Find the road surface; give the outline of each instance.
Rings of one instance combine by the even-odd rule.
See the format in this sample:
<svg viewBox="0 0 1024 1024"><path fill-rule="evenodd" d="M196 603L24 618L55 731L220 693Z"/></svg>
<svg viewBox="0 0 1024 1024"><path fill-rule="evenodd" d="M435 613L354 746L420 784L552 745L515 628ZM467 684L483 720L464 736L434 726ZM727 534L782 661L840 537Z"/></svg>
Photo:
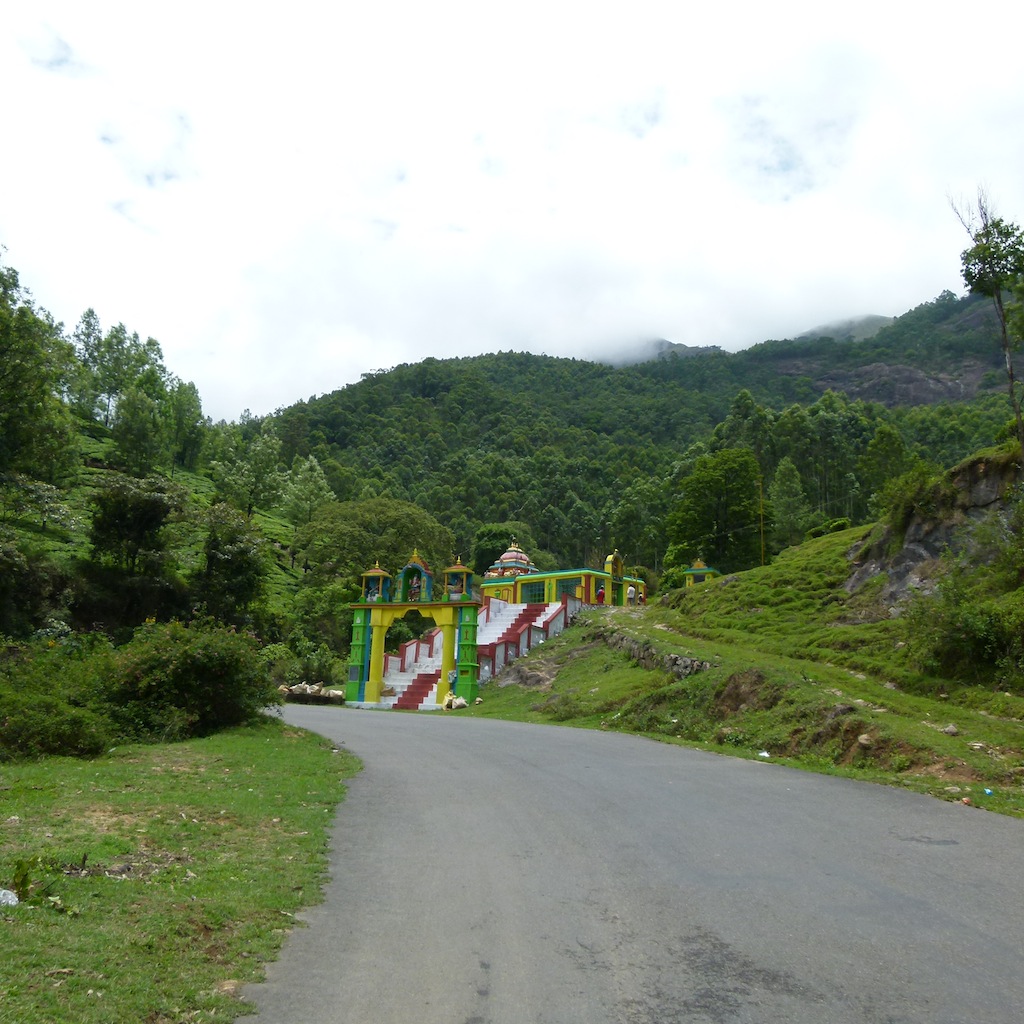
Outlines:
<svg viewBox="0 0 1024 1024"><path fill-rule="evenodd" d="M286 719L329 736L365 761L337 813L326 902L306 913L263 983L243 990L259 1011L243 1020L268 1024L820 1024L1011 1024L1024 1019L1024 822L910 793L680 748L626 735L464 717L289 706Z"/></svg>

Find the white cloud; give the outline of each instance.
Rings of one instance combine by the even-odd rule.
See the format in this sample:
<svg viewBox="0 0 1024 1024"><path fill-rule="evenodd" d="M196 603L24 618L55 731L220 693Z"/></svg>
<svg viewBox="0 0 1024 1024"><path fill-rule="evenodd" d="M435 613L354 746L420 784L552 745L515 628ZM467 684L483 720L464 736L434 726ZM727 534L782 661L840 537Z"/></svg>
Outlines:
<svg viewBox="0 0 1024 1024"><path fill-rule="evenodd" d="M38 301L70 326L92 305L106 327L118 322L161 341L169 369L198 385L207 412L218 418L266 412L400 362L513 348L592 357L650 335L733 349L849 315L900 312L959 284L958 255L966 240L947 202L985 185L1006 216L1024 220L1023 69L1013 60L992 63L976 29L953 3L864 4L830 13L818 3L739 4L693 12L667 0L628 5L554 0L503 8L444 0L436 4L297 4L271 11L240 3L184 3L158 11L139 4L41 2L9 13L0 45L0 87L17 101L0 170L0 242ZM1024 25L1018 5L996 1L984 17L1009 38Z"/></svg>

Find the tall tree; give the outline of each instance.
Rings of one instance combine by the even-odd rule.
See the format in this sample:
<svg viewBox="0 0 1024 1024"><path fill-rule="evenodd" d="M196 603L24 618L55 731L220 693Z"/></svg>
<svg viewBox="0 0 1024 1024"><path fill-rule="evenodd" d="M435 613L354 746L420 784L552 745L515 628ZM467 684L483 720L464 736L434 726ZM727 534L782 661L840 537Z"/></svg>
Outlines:
<svg viewBox="0 0 1024 1024"><path fill-rule="evenodd" d="M284 497L283 508L286 516L296 529L309 523L319 508L326 503L335 500L335 496L317 459L310 455L304 458L300 456L295 457L289 477L284 489Z"/></svg>
<svg viewBox="0 0 1024 1024"><path fill-rule="evenodd" d="M772 538L778 548L798 543L802 540L809 520L810 509L804 493L798 470L788 455L780 461L768 492L773 521Z"/></svg>
<svg viewBox="0 0 1024 1024"><path fill-rule="evenodd" d="M984 190L979 190L976 205L965 210L955 209L962 223L972 238L973 244L961 254L963 279L970 290L991 298L996 312L1008 386L1008 392L1015 419L1017 435L1024 455L1024 418L1021 406L1021 390L1015 377L1013 353L1021 344L1024 319L1021 308L1024 303L1024 232L1015 224L996 216ZM1004 298L1009 293L1012 302L1007 304Z"/></svg>
<svg viewBox="0 0 1024 1024"><path fill-rule="evenodd" d="M95 370L100 358L100 350L103 340L103 333L100 321L94 309L89 308L83 314L73 333L72 338L77 356L77 372L70 386L70 399L77 413L84 418L91 419L95 417L99 404L98 382Z"/></svg>
<svg viewBox="0 0 1024 1024"><path fill-rule="evenodd" d="M612 533L612 543L629 562L649 566L657 570L665 545L665 519L668 503L666 489L659 481L646 477L639 477L624 490L612 510L610 522Z"/></svg>
<svg viewBox="0 0 1024 1024"><path fill-rule="evenodd" d="M28 293L21 288L16 270L0 265L0 472L15 471L52 482L70 467L75 448L68 411L60 397L68 382L74 352L48 314L35 308Z"/></svg>
<svg viewBox="0 0 1024 1024"><path fill-rule="evenodd" d="M691 473L683 483L683 495L668 520L669 535L672 545L666 558L666 568L684 566L699 556L722 572L748 568L760 562L762 509L759 465L753 452L745 447L714 452L697 460Z"/></svg>
<svg viewBox="0 0 1024 1024"><path fill-rule="evenodd" d="M112 477L93 497L94 511L91 529L92 556L96 562L110 562L130 575L141 574L158 575L163 571L166 561L167 537L165 529L172 517L182 512L186 503L186 493L182 488L159 477L136 480L126 476Z"/></svg>
<svg viewBox="0 0 1024 1024"><path fill-rule="evenodd" d="M124 392L132 385L158 401L166 391L167 372L164 366L161 347L155 339L148 337L144 343L137 333L130 334L121 322L102 336L98 336L99 322L91 308L83 316L75 333L79 357L91 378L90 382L79 385L79 393L83 401L88 398L96 401L92 414L100 415L105 426L110 426L115 418L117 404Z"/></svg>
<svg viewBox="0 0 1024 1024"><path fill-rule="evenodd" d="M139 387L131 385L123 393L117 407L112 432L120 462L124 469L132 475L139 477L146 476L169 460L169 425L165 418L160 404Z"/></svg>
<svg viewBox="0 0 1024 1024"><path fill-rule="evenodd" d="M285 482L285 475L279 466L281 443L274 434L268 432L255 435L249 444L236 443L226 459L210 464L214 479L224 495L250 518L256 507L271 508L278 502Z"/></svg>
<svg viewBox="0 0 1024 1024"><path fill-rule="evenodd" d="M333 502L320 506L310 523L300 530L296 543L312 570L306 581L306 586L321 586L336 579L358 585L359 574L379 561L382 567L392 572L402 567L416 548L438 577L453 556L451 532L430 515L411 503L389 498L374 498L365 501Z"/></svg>
<svg viewBox="0 0 1024 1024"><path fill-rule="evenodd" d="M208 429L208 423L203 414L200 397L195 384L172 377L167 392L168 419L171 450L171 476L176 465L191 470L196 468Z"/></svg>
<svg viewBox="0 0 1024 1024"><path fill-rule="evenodd" d="M203 564L192 580L197 599L202 602L210 613L222 621L239 623L245 614L264 592L268 566L264 540L246 517L238 511L223 503L215 503L207 514Z"/></svg>

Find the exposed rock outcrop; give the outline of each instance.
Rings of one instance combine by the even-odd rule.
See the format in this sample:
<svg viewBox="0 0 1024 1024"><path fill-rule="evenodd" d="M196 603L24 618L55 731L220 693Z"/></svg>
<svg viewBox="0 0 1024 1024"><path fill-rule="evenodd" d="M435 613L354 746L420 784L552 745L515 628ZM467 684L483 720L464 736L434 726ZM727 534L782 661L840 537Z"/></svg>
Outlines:
<svg viewBox="0 0 1024 1024"><path fill-rule="evenodd" d="M649 642L632 637L607 626L598 625L589 630L589 635L600 640L607 645L625 653L634 664L649 670L659 670L667 672L678 678L684 678L696 672L706 670L711 667L709 662L673 653L667 654L657 651Z"/></svg>
<svg viewBox="0 0 1024 1024"><path fill-rule="evenodd" d="M898 546L892 530L887 528L864 550L850 551L856 567L846 584L845 590L852 594L874 577L884 573L886 581L881 591L881 599L895 608L909 591L929 590L940 557L948 550L958 553L967 541L968 534L963 527L1004 509L1010 491L1021 479L1021 469L1017 458L1007 456L1003 458L979 457L968 460L949 472L941 487L934 490L910 516Z"/></svg>

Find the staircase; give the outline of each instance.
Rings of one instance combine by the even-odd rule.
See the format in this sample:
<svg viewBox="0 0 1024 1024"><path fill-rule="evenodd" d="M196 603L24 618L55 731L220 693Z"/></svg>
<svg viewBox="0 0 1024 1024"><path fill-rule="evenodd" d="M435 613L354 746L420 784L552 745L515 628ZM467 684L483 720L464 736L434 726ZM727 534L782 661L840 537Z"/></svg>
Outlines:
<svg viewBox="0 0 1024 1024"><path fill-rule="evenodd" d="M478 625L477 644L481 683L489 678L505 665L548 637L556 635L567 624L568 616L562 603L517 605L492 600L482 611ZM395 695L383 696L379 706L416 710L437 710L449 687L441 688L441 671L440 630L435 630L420 640L406 642L399 655L386 655L384 670L384 684Z"/></svg>
<svg viewBox="0 0 1024 1024"><path fill-rule="evenodd" d="M432 690L436 689L441 675L440 668L432 671L419 672L399 696L393 705L394 709L405 709L418 710L422 704L426 702Z"/></svg>
<svg viewBox="0 0 1024 1024"><path fill-rule="evenodd" d="M496 642L502 643L514 640L519 634L524 626L535 621L542 611L546 609L545 605L530 604L524 607L500 635Z"/></svg>

